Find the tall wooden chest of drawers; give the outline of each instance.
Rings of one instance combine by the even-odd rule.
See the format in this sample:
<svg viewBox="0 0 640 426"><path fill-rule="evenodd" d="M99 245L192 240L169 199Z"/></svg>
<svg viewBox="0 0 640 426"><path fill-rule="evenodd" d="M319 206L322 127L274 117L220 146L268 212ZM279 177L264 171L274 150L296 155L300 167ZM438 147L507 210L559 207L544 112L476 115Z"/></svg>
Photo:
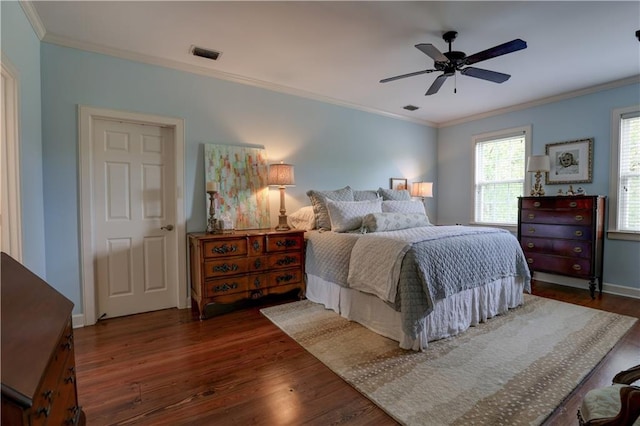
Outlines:
<svg viewBox="0 0 640 426"><path fill-rule="evenodd" d="M282 294L298 289L301 298L305 292L304 271L304 230L284 231L256 230L254 231L238 231L228 234L210 234L198 233L188 234L189 244L192 301L197 307L200 319L231 310L245 301L260 298L269 294Z"/></svg>
<svg viewBox="0 0 640 426"><path fill-rule="evenodd" d="M25 425L84 425L87 420L78 403L76 383L73 332L71 318L73 304L46 283L9 256L2 252L1 259L1 344L1 370L2 380L1 425Z"/></svg>
<svg viewBox="0 0 640 426"><path fill-rule="evenodd" d="M518 237L531 271L537 271L579 278L588 279L591 298L595 297L596 280L601 294L602 290L603 251L605 196L551 196L549 197L520 197L519 205Z"/></svg>

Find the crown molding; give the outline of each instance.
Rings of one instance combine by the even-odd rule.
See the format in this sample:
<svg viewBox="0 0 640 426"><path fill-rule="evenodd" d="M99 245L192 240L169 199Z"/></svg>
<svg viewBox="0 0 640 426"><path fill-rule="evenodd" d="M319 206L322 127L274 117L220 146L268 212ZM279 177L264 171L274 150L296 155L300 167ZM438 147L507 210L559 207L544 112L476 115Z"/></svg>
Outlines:
<svg viewBox="0 0 640 426"><path fill-rule="evenodd" d="M31 1L25 0L19 0L19 3L38 38L42 41L46 34L46 30L36 10Z"/></svg>
<svg viewBox="0 0 640 426"><path fill-rule="evenodd" d="M441 128L448 127L472 121L488 118L494 116L517 111L577 97L632 84L636 84L640 83L640 75L630 77L621 79L610 82L573 91L566 92L561 94L535 100L507 107L489 111L459 119L438 123L436 127Z"/></svg>
<svg viewBox="0 0 640 426"><path fill-rule="evenodd" d="M224 80L276 92L304 98L370 113L384 116L390 118L412 122L424 126L437 127L436 123L404 116L389 112L320 95L310 92L285 86L211 69L193 64L189 64L178 61L151 56L120 49L116 49L96 44L83 42L47 33L41 41L75 49L97 53L132 61L144 63Z"/></svg>

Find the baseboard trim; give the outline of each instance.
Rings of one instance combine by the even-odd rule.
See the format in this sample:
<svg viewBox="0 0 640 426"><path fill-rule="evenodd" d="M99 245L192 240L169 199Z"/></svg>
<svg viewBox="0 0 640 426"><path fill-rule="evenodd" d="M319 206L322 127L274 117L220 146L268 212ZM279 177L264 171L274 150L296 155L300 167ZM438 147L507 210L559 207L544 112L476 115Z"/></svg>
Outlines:
<svg viewBox="0 0 640 426"><path fill-rule="evenodd" d="M539 272L534 272L533 278L537 280L565 286L589 290L589 281L575 278ZM640 289L639 289L603 282L603 293L628 297L638 299L640 299Z"/></svg>
<svg viewBox="0 0 640 426"><path fill-rule="evenodd" d="M84 327L84 314L74 314L76 315L72 315L72 327L75 328L79 328Z"/></svg>

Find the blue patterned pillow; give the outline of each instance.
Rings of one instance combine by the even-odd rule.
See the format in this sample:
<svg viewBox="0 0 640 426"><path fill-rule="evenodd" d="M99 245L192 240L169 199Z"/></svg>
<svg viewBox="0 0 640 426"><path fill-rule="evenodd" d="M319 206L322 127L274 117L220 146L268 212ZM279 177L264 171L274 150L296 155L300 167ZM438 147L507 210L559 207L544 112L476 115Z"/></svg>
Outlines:
<svg viewBox="0 0 640 426"><path fill-rule="evenodd" d="M354 201L339 201L327 200L326 204L329 213L331 224L331 230L335 232L344 232L359 229L362 224L362 218L366 215L372 213L381 213L381 208L382 200Z"/></svg>
<svg viewBox="0 0 640 426"><path fill-rule="evenodd" d="M400 200L410 201L411 197L409 191L405 190L385 189L380 187L378 190L378 194L385 200L393 200L402 201Z"/></svg>
<svg viewBox="0 0 640 426"><path fill-rule="evenodd" d="M355 190L353 191L354 195L354 201L361 201L376 200L381 197L380 196L377 192L376 190Z"/></svg>
<svg viewBox="0 0 640 426"><path fill-rule="evenodd" d="M382 212L410 213L420 213L425 214L425 207L423 203L419 201L396 201L388 200L382 202Z"/></svg>
<svg viewBox="0 0 640 426"><path fill-rule="evenodd" d="M431 226L427 216L423 213L401 213L383 212L381 213L372 213L365 216L362 221L362 228L363 232L376 232L400 230L417 227Z"/></svg>

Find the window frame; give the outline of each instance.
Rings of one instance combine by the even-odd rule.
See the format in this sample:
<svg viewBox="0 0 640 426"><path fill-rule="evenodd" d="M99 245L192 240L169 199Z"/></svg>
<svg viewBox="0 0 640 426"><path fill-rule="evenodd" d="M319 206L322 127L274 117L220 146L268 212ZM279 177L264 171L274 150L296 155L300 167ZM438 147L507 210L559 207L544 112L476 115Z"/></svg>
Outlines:
<svg viewBox="0 0 640 426"><path fill-rule="evenodd" d="M619 162L620 142L620 125L624 115L640 112L640 104L636 104L628 107L613 109L611 113L611 131L610 154L609 218L607 235L609 239L613 239L635 241L640 241L640 231L620 230L618 226L618 211L619 207L618 190L620 182Z"/></svg>
<svg viewBox="0 0 640 426"><path fill-rule="evenodd" d="M472 169L471 182L472 193L471 200L471 225L488 226L506 229L512 232L517 232L517 218L514 224L482 222L476 221L475 212L476 214L476 198L477 194L476 187L476 169L477 165L476 156L476 144L496 139L503 139L511 136L524 134L525 143L524 162L523 196L529 193L531 188L531 177L527 177L526 164L528 158L531 154L532 128L531 124L522 126L473 135L471 147L472 151L471 160L471 171Z"/></svg>

